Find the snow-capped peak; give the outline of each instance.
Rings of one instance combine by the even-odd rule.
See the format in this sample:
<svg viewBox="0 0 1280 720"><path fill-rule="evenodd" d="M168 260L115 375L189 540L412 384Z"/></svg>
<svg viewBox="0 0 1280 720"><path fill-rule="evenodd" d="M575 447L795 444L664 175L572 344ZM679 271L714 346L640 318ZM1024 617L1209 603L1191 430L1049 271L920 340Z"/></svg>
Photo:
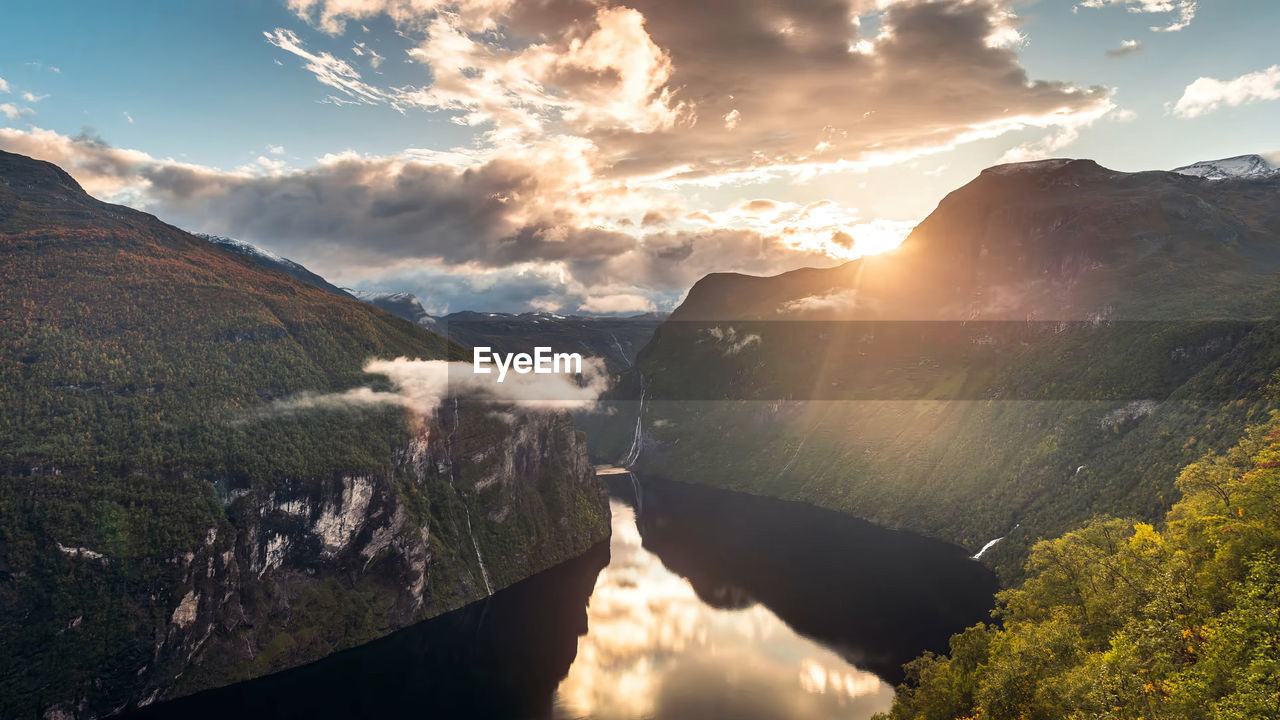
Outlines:
<svg viewBox="0 0 1280 720"><path fill-rule="evenodd" d="M1208 180L1239 179L1260 179L1280 175L1280 169L1260 155L1250 154L1223 159L1199 162L1173 169L1175 173L1202 178Z"/></svg>

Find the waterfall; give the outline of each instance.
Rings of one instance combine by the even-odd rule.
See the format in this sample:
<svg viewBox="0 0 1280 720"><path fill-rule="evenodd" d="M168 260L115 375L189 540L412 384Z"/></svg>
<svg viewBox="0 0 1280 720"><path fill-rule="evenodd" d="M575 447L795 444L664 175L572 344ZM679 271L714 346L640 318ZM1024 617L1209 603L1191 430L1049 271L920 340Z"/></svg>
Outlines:
<svg viewBox="0 0 1280 720"><path fill-rule="evenodd" d="M623 467L629 468L637 461L640 454L643 439L642 422L644 407L645 393L643 376L641 373L640 378L641 391L639 406L633 438L633 442L627 454L619 464Z"/></svg>
<svg viewBox="0 0 1280 720"><path fill-rule="evenodd" d="M490 578L472 529L469 509L464 502L464 507L467 524L467 528L486 589L488 595L493 595L493 590L491 584Z"/></svg>
<svg viewBox="0 0 1280 720"><path fill-rule="evenodd" d="M972 559L979 560L985 553L1007 536L1000 536L986 543L977 553L972 556ZM1014 526L1013 530L1017 529L1022 525L1018 523Z"/></svg>
<svg viewBox="0 0 1280 720"><path fill-rule="evenodd" d="M642 494L638 479L638 478L634 472L628 472L629 477L630 476L633 488L633 493L636 503L636 515L638 519L642 512Z"/></svg>
<svg viewBox="0 0 1280 720"><path fill-rule="evenodd" d="M972 559L978 560L991 548L1005 538L1002 536L994 539L986 543L977 553L972 556Z"/></svg>
<svg viewBox="0 0 1280 720"><path fill-rule="evenodd" d="M622 347L616 337L615 333L610 333L611 339L614 347L617 351L625 367L629 368L631 367L631 363Z"/></svg>
<svg viewBox="0 0 1280 720"><path fill-rule="evenodd" d="M446 441L446 456L448 460L448 481L464 510L467 532L472 544L484 584L486 588L487 595L494 595L489 575L472 528L471 515L465 498L455 485L454 479L452 455L453 440L457 429L460 424L460 417L457 398L455 396L453 403L454 424Z"/></svg>

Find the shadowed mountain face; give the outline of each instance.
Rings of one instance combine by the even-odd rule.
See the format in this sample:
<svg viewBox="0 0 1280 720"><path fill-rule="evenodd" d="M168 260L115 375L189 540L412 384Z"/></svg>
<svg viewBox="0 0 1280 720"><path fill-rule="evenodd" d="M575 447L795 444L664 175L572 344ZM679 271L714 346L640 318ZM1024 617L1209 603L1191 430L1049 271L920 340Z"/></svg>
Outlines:
<svg viewBox="0 0 1280 720"><path fill-rule="evenodd" d="M720 491L682 482L630 481L624 474L609 482L616 495L628 498L639 507L638 524L645 548L659 556L667 567L687 578L704 603L733 610L762 603L797 632L831 647L857 667L870 670L892 685L903 681L903 665L924 651L945 652L950 634L988 618L999 583L986 567L971 561L960 548L914 534L890 531L808 505Z"/></svg>
<svg viewBox="0 0 1280 720"><path fill-rule="evenodd" d="M973 181L948 195L897 250L830 269L804 269L769 278L714 273L696 284L671 320L728 320L863 319L879 321L918 320L1172 320L1269 318L1280 300L1278 235L1280 231L1280 178L1209 180L1167 172L1119 173L1087 160L1053 160L989 168Z"/></svg>
<svg viewBox="0 0 1280 720"><path fill-rule="evenodd" d="M1022 554L1033 539L1066 530L1096 512L1157 517L1173 502L1175 470L1210 449L1225 449L1272 406L1275 368L1280 367L1280 331L1271 319L1280 301L1280 177L1208 179L1167 172L1118 173L1086 160L1055 160L992 168L947 197L896 251L828 269L806 269L766 278L717 273L698 282L615 389L613 414L592 418L594 451L601 461L628 459L649 476L697 478L699 482L806 501L958 542L976 550L991 539L1009 536L985 557L1009 578L1020 571Z"/></svg>
<svg viewBox="0 0 1280 720"><path fill-rule="evenodd" d="M246 256L258 265L267 269L283 272L300 281L314 285L334 294L346 297L352 297L348 292L335 286L298 263L263 250L249 243L225 237L197 233L196 236L206 240L227 250Z"/></svg>
<svg viewBox="0 0 1280 720"><path fill-rule="evenodd" d="M608 532L608 506L567 413L503 413L464 400L444 412L410 413L399 405L325 406L303 411L307 399L362 387L393 390L387 379L363 372L369 358L465 359L470 355L456 344L367 304L301 282L132 209L96 201L55 165L0 152L0 396L0 713L2 717L97 716L310 662L474 600L590 548Z"/></svg>
<svg viewBox="0 0 1280 720"><path fill-rule="evenodd" d="M475 603L365 645L332 656L314 664L236 686L214 690L155 706L127 717L139 719L261 717L282 719L413 718L551 718L554 693L575 658L579 636L587 630L586 604L600 570L609 560L609 545L602 542L580 556L516 584L479 603Z"/></svg>

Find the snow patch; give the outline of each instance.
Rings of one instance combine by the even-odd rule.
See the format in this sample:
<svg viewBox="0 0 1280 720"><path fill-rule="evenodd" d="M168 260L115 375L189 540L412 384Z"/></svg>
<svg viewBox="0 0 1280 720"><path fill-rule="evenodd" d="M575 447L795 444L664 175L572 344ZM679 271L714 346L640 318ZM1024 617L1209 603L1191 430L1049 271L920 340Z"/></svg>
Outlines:
<svg viewBox="0 0 1280 720"><path fill-rule="evenodd" d="M1228 179L1264 179L1280 175L1280 169L1261 156L1254 154L1250 154L1223 159L1197 162L1189 165L1176 168L1171 172L1213 181Z"/></svg>

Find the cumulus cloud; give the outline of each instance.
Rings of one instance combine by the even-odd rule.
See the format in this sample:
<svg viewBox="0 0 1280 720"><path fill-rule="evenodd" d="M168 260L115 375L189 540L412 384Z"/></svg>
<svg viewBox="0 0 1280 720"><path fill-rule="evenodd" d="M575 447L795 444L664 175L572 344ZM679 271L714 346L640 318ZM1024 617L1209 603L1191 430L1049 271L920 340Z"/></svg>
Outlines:
<svg viewBox="0 0 1280 720"><path fill-rule="evenodd" d="M673 4L654 0L638 0L621 5L565 0L524 3L490 0L458 3L451 13L432 0L302 0L290 4L298 14L327 32L341 32L346 22L385 13L420 42L410 55L430 67L432 82L420 88L349 90L360 97L456 114L460 122L488 127L490 141L516 142L551 132L567 132L591 141L596 159L611 159L595 170L606 174L694 181L717 176L748 182L769 171L807 173L846 169L852 164L891 161L1029 127L1057 128L1106 104L1110 90L1028 78L1017 62L1017 18L997 0L831 0L789 4L752 0ZM337 87L356 78L321 55L298 49L292 37L284 40L323 81ZM879 28L875 36L862 36L860 17L874 18Z"/></svg>
<svg viewBox="0 0 1280 720"><path fill-rule="evenodd" d="M649 298L642 295L629 293L588 297L579 307L582 312L601 314L612 314L636 312L650 312L656 310L654 302Z"/></svg>
<svg viewBox="0 0 1280 720"><path fill-rule="evenodd" d="M1170 108L1173 114L1180 117L1193 118L1212 112L1223 105L1235 106L1280 98L1280 65L1274 65L1266 69L1247 74L1226 81L1207 77L1199 78L1185 88L1182 97Z"/></svg>
<svg viewBox="0 0 1280 720"><path fill-rule="evenodd" d="M1122 41L1118 47L1106 50L1105 52L1108 57L1117 58L1123 57L1137 53L1141 51L1143 47L1140 41L1132 39Z"/></svg>
<svg viewBox="0 0 1280 720"><path fill-rule="evenodd" d="M462 397L492 404L544 410L590 408L609 385L609 376L601 358L584 358L580 377L564 373L541 374L508 372L501 383L496 373L476 373L470 363L401 358L391 360L374 359L366 363L364 372L386 376L395 387L395 391L377 391L365 386L340 393L306 393L273 402L256 414L266 417L320 410L330 410L393 405L407 408L420 415L431 415L448 398Z"/></svg>
<svg viewBox="0 0 1280 720"><path fill-rule="evenodd" d="M2 77L0 77L0 93L10 93L10 88L8 82Z"/></svg>
<svg viewBox="0 0 1280 720"><path fill-rule="evenodd" d="M1194 18L1197 10L1197 0L1086 0L1077 5L1075 9L1084 8L1102 8L1110 6L1120 6L1132 13L1161 14L1171 15L1167 25L1149 27L1152 32L1175 32L1186 28Z"/></svg>

